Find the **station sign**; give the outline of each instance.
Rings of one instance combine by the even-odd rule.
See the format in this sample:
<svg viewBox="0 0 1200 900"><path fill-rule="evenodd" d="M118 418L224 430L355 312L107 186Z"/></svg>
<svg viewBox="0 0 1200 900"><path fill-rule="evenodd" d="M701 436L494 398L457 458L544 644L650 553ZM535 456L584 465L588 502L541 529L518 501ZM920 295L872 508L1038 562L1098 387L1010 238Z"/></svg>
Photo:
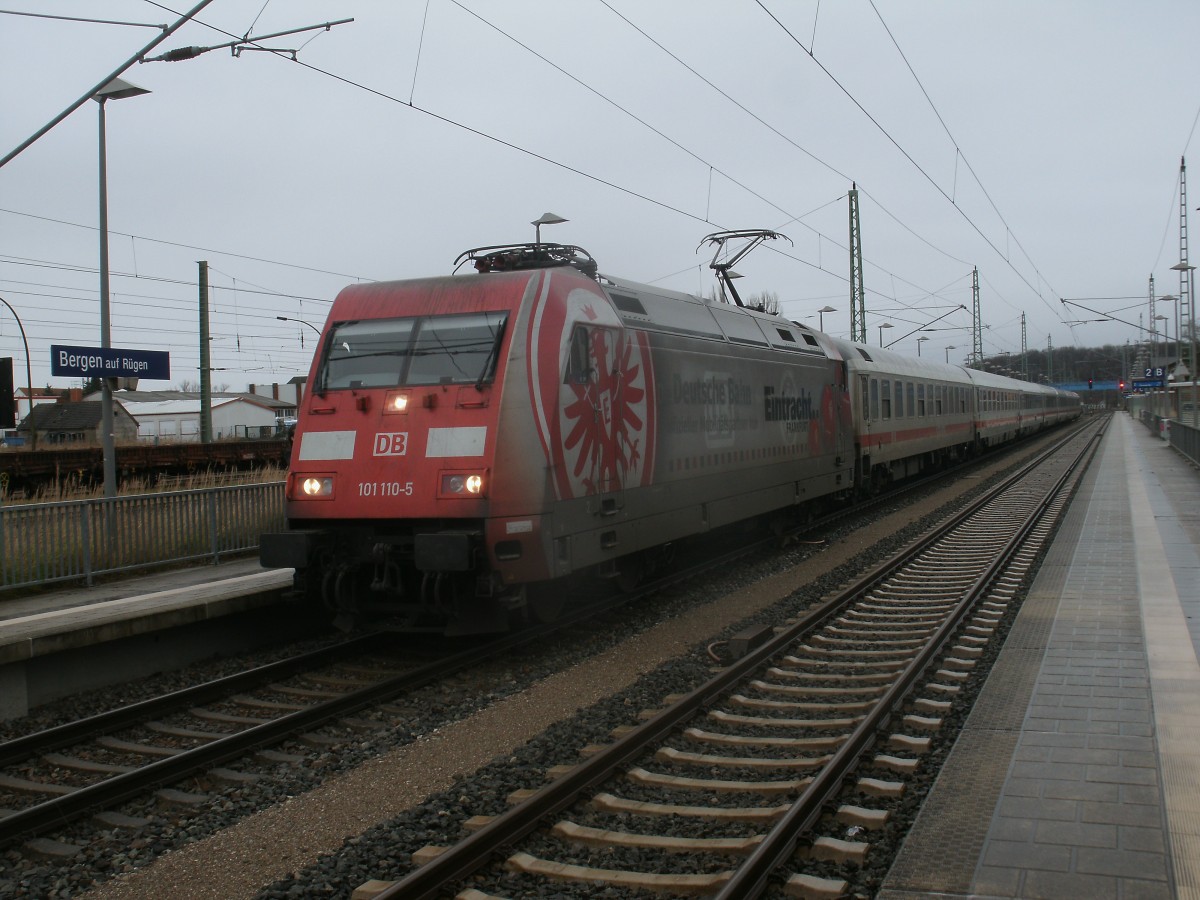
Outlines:
<svg viewBox="0 0 1200 900"><path fill-rule="evenodd" d="M142 378L156 380L170 380L169 352L138 349L102 348L57 345L51 345L51 375L90 378Z"/></svg>

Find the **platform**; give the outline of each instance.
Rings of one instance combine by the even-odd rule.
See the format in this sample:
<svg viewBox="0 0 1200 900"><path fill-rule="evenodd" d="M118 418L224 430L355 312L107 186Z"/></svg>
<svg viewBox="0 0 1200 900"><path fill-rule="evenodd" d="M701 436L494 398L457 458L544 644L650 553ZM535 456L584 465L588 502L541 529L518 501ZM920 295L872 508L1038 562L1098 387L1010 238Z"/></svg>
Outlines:
<svg viewBox="0 0 1200 900"><path fill-rule="evenodd" d="M1200 898L1200 472L1140 424L1118 412L1050 550L989 680L878 896L884 900L936 897L1039 898Z"/></svg>
<svg viewBox="0 0 1200 900"><path fill-rule="evenodd" d="M212 623L226 616L251 612L279 603L283 592L292 586L292 569L263 569L255 558L113 580L87 587L69 587L20 598L0 598L0 719L22 715L34 705L84 687L95 687L163 668L176 650L156 646L155 635L165 630ZM203 644L197 641L196 655L205 652Z"/></svg>

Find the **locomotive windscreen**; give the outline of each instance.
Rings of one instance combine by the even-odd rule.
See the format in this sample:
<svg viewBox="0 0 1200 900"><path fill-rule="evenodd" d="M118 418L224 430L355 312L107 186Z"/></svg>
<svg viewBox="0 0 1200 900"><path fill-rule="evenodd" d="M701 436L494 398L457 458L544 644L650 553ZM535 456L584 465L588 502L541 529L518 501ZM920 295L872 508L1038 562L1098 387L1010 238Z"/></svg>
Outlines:
<svg viewBox="0 0 1200 900"><path fill-rule="evenodd" d="M361 320L339 323L334 326L318 380L323 389L386 387L456 383L481 383L490 376L509 313L497 311L463 315Z"/></svg>

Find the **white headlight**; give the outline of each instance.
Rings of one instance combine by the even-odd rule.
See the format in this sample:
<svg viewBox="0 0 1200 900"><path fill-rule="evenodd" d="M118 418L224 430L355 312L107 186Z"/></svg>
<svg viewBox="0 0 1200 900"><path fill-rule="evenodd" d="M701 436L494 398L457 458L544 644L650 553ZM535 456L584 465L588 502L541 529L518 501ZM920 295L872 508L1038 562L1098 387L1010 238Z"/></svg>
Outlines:
<svg viewBox="0 0 1200 900"><path fill-rule="evenodd" d="M333 479L329 477L317 478L319 477L309 477L304 479L301 486L303 493L307 496L326 496L332 494Z"/></svg>

